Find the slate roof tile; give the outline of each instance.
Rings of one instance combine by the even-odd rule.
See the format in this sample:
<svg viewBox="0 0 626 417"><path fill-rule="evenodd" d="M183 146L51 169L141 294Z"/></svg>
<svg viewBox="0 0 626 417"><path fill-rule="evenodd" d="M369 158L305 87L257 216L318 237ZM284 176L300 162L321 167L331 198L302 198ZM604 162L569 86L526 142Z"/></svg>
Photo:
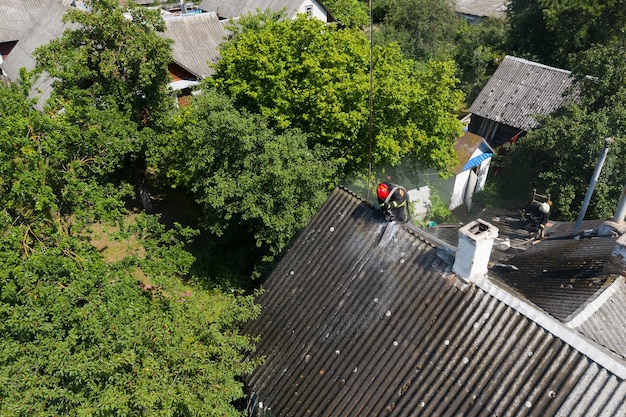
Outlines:
<svg viewBox="0 0 626 417"><path fill-rule="evenodd" d="M457 279L433 242L422 232L408 224L386 223L377 208L347 190L337 189L330 196L320 212L294 243L264 284L266 291L259 299L263 306L261 316L245 328L246 332L261 336L256 354L266 356L265 363L245 379L249 389L276 416L448 416L452 415L499 416L523 416L582 415L581 410L597 410L596 415L618 415L626 413L626 404L617 393L625 393L626 362L554 319L532 304L516 298L503 287L489 280L466 284Z"/></svg>

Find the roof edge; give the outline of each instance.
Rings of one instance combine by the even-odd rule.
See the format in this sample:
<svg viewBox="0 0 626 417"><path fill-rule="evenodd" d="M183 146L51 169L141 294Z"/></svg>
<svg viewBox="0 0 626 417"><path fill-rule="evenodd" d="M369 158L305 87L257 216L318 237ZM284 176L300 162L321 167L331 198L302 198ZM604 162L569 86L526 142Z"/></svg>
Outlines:
<svg viewBox="0 0 626 417"><path fill-rule="evenodd" d="M575 331L569 328L534 305L517 297L496 285L486 276L473 279L476 286L510 307L567 344L576 350L623 380L626 380L626 362L620 360L611 352L603 349Z"/></svg>
<svg viewBox="0 0 626 417"><path fill-rule="evenodd" d="M552 67L535 61L531 61L526 59L513 56L507 54L504 59L508 59L527 65L538 67L549 70L560 72L566 74L571 75L572 73L571 71L555 67Z"/></svg>

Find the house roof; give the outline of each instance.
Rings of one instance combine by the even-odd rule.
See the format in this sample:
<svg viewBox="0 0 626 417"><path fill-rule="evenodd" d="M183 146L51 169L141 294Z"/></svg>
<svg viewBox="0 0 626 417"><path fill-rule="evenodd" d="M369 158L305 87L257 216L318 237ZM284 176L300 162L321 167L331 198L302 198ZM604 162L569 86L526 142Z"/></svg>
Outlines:
<svg viewBox="0 0 626 417"><path fill-rule="evenodd" d="M456 0L455 5L455 11L464 15L482 17L504 17L506 10L506 0Z"/></svg>
<svg viewBox="0 0 626 417"><path fill-rule="evenodd" d="M479 165L486 159L487 159L493 155L493 150L482 137L473 133L467 132L461 137L455 142L455 153L457 157L457 163L454 167L450 169L451 173L456 174Z"/></svg>
<svg viewBox="0 0 626 417"><path fill-rule="evenodd" d="M556 110L570 99L563 95L573 83L571 72L530 61L510 56L506 56L472 104L469 110L472 114L526 131L538 126L536 115L548 115Z"/></svg>
<svg viewBox="0 0 626 417"><path fill-rule="evenodd" d="M16 41L20 40L37 18L42 11L45 10L50 0L32 0L26 1L4 0L0 0L0 42Z"/></svg>
<svg viewBox="0 0 626 417"><path fill-rule="evenodd" d="M493 268L492 274L518 291L547 312L563 322L569 321L588 301L614 281L614 277L602 272L609 260L617 238L603 237L596 237L592 239L561 239L550 237L535 245L531 245L524 251L517 254Z"/></svg>
<svg viewBox="0 0 626 417"><path fill-rule="evenodd" d="M62 18L70 7L67 1L51 0L46 0L45 12L32 22L24 35L17 43L11 52L0 66L3 72L8 76L11 81L16 81L19 77L19 72L22 67L28 70L34 69L36 63L33 54L35 49L62 35L63 31L72 26L62 22ZM45 100L50 96L53 81L46 73L41 75L33 87L31 95L37 95L40 99L36 108L41 108Z"/></svg>
<svg viewBox="0 0 626 417"><path fill-rule="evenodd" d="M201 0L199 7L206 12L215 12L222 18L234 18L250 14L256 14L258 10L264 11L269 9L275 12L278 12L284 9L288 18L293 18L297 13L304 0L230 0L226 1L216 0ZM311 3L316 4L328 13L329 20L332 20L331 14L323 4L315 0L311 0Z"/></svg>
<svg viewBox="0 0 626 417"><path fill-rule="evenodd" d="M165 17L165 23L166 29L163 35L173 40L172 53L174 62L200 79L210 76L214 71L209 65L217 62L219 58L218 45L223 42L228 34L228 32L220 21L215 13L203 13L181 16Z"/></svg>
<svg viewBox="0 0 626 417"><path fill-rule="evenodd" d="M301 234L265 282L265 292L258 298L263 307L260 317L245 328L248 333L260 336L256 354L267 358L264 363L247 378L246 382L254 397L269 408L273 416L359 416L479 415L486 416L620 415L626 413L626 361L581 334L567 327L527 301L517 298L503 286L486 278L470 284L462 284L450 270L450 250L412 225L386 222L377 207L344 189L336 189L310 224Z"/></svg>
<svg viewBox="0 0 626 417"><path fill-rule="evenodd" d="M610 258L616 243L616 237L598 237L596 232L602 224L602 220L584 220L581 226L588 234L587 238L571 239L575 222L549 222L546 231L547 238L539 242L529 237L530 233L522 228L520 213L510 210L487 208L473 208L470 213L460 210L455 212L461 223L435 226L428 232L450 245L455 245L459 227L477 216L499 228L499 238L509 242L510 248L492 250L490 275L499 282L538 306L570 328L575 329L610 350L626 358L626 325L622 319L626 314L626 287L624 277L618 276L611 270Z"/></svg>

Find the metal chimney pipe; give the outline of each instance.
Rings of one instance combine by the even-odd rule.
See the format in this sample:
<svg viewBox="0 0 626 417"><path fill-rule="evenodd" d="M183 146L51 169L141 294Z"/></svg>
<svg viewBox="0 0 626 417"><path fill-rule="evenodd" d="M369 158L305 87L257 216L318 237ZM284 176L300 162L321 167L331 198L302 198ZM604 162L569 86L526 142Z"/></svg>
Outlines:
<svg viewBox="0 0 626 417"><path fill-rule="evenodd" d="M572 234L577 235L580 230L581 224L583 220L585 215L592 195L597 181L609 150L609 145L614 141L612 137L604 138L604 148L600 154L592 177L580 211Z"/></svg>
<svg viewBox="0 0 626 417"><path fill-rule="evenodd" d="M623 223L626 216L626 185L625 185L619 202L613 217L612 220L616 223Z"/></svg>

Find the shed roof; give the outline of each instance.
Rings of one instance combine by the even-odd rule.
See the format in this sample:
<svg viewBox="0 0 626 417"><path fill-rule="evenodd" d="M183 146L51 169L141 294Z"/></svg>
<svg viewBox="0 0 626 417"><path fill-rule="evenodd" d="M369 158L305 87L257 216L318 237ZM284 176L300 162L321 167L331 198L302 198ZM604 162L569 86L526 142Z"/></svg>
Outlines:
<svg viewBox="0 0 626 417"><path fill-rule="evenodd" d="M504 17L506 10L506 0L455 0L455 11L469 16L486 17Z"/></svg>
<svg viewBox="0 0 626 417"><path fill-rule="evenodd" d="M49 0L32 0L26 1L4 0L0 0L0 42L16 41L20 40L37 18L41 12L45 10Z"/></svg>
<svg viewBox="0 0 626 417"><path fill-rule="evenodd" d="M456 174L479 165L484 160L492 156L494 152L484 139L480 136L470 132L466 132L464 135L457 139L455 143L455 153L457 157L457 163L454 167L450 169L451 173Z"/></svg>
<svg viewBox="0 0 626 417"><path fill-rule="evenodd" d="M626 364L623 360L488 279L463 286L451 272L448 249L438 247L423 232L408 224L388 223L373 205L344 189L335 189L314 219L298 238L266 281L264 294L259 299L263 306L261 316L245 328L248 333L261 336L256 354L266 356L266 362L246 379L250 389L277 416L418 416L422 415L531 416L580 415L613 416L626 413Z"/></svg>
<svg viewBox="0 0 626 417"><path fill-rule="evenodd" d="M200 79L210 76L214 71L209 65L217 62L219 58L218 45L223 42L228 34L228 32L220 21L215 13L201 13L170 17L165 18L165 31L163 35L173 40L172 55L174 62Z"/></svg>
<svg viewBox="0 0 626 417"><path fill-rule="evenodd" d="M269 9L275 12L278 12L284 9L286 13L287 18L293 18L302 4L304 0L230 0L226 1L218 0L201 0L199 7L204 11L217 13L222 18L234 18L250 14L256 14L258 10L264 11ZM331 21L331 15L322 3L312 0L328 13L329 19Z"/></svg>
<svg viewBox="0 0 626 417"><path fill-rule="evenodd" d="M470 112L481 117L511 126L524 131L528 131L539 124L534 116L551 114L570 99L564 95L572 85L574 80L570 71L547 66L536 62L510 56L506 56L470 107Z"/></svg>
<svg viewBox="0 0 626 417"><path fill-rule="evenodd" d="M33 54L35 49L62 35L63 31L72 26L62 22L62 18L71 6L64 0L46 0L45 12L32 22L23 37L17 43L11 52L0 66L12 82L19 78L19 72L22 67L28 70L34 69L36 63ZM51 94L53 81L47 73L42 74L33 87L31 95L37 95L40 100L37 105L37 108L41 108L44 102Z"/></svg>

